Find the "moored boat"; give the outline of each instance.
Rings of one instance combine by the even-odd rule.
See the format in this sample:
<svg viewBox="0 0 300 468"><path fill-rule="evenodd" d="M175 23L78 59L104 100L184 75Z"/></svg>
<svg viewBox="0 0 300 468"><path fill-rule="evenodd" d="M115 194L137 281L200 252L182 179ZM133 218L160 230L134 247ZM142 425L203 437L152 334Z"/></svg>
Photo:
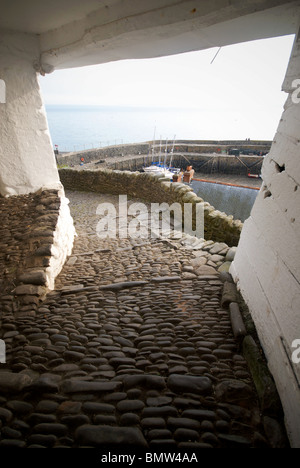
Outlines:
<svg viewBox="0 0 300 468"><path fill-rule="evenodd" d="M166 140L165 154L164 159L164 163L162 163L161 140L160 141L159 158L159 162L154 162L155 154L154 148L155 144L155 135L154 137L152 147L152 163L148 166L143 167L143 171L147 173L160 174L173 181L173 174L180 174L181 169L179 168L172 167L173 153L174 152L175 138L177 136L174 136L173 144L170 155L170 160L169 165L167 165L168 147L168 140Z"/></svg>

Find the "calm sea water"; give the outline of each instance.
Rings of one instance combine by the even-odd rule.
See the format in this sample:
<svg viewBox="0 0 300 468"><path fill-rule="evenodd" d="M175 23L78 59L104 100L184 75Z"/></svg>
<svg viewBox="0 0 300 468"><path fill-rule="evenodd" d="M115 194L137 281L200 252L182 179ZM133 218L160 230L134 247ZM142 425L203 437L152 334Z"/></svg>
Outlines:
<svg viewBox="0 0 300 468"><path fill-rule="evenodd" d="M174 136L178 139L204 139L203 128L205 120L205 113L199 110L182 109L113 107L99 106L61 106L47 105L46 109L51 137L53 145L58 145L60 151L71 151L124 143L131 143L147 141L152 141L155 131L156 139L173 140Z"/></svg>
<svg viewBox="0 0 300 468"><path fill-rule="evenodd" d="M251 210L258 194L257 190L239 187L215 184L193 180L191 185L196 194L220 211L224 212L229 215L233 215L234 219L239 219L243 222L250 216Z"/></svg>
<svg viewBox="0 0 300 468"><path fill-rule="evenodd" d="M49 127L53 145L58 145L60 151L73 151L94 148L116 144L152 141L155 132L156 139L172 141L176 134L176 139L217 139L214 135L218 127L209 123L207 117L207 112L187 109L145 108L112 107L100 106L53 106L46 106ZM257 194L257 190L250 190L204 183L193 181L193 188L197 194L208 201L218 209L244 221L249 215Z"/></svg>

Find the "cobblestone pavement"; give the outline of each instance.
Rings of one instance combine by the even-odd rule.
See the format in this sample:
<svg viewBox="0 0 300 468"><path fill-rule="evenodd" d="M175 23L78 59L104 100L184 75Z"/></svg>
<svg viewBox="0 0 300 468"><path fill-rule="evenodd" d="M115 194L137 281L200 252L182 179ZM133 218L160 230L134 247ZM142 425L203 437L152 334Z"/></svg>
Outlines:
<svg viewBox="0 0 300 468"><path fill-rule="evenodd" d="M100 240L95 233L99 219L96 210L100 202L118 201L118 197L88 193L70 192L71 209L78 235L73 252L58 279L55 290L49 294L34 316L15 317L7 309L2 318L1 338L6 342L8 363L0 365L0 447L105 447L113 444L164 450L175 448L268 447L272 445L265 431L267 421L274 428L275 421L262 418L255 389L246 363L233 336L228 311L220 306L222 283L217 270L224 262L229 249L221 244L208 243L200 250L192 240L144 239L126 239Z"/></svg>

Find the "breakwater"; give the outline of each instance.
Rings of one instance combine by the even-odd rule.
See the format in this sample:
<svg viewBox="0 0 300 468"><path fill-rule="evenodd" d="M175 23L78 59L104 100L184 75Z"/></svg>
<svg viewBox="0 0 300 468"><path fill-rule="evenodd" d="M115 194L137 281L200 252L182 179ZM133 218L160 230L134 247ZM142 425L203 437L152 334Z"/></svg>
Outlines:
<svg viewBox="0 0 300 468"><path fill-rule="evenodd" d="M262 156L240 156L238 160L235 156L226 155L198 154L173 154L172 166L185 170L188 165L192 166L196 172L206 174L229 174L245 176L250 172L251 174L260 175L263 161ZM106 166L112 169L119 170L142 171L144 166L151 164L152 161L152 157L141 156L137 157L131 156L133 157L125 157L116 161L106 161ZM153 159L154 162L158 162L159 158L160 157L156 156Z"/></svg>
<svg viewBox="0 0 300 468"><path fill-rule="evenodd" d="M135 144L118 145L95 149L56 155L58 166L73 167L82 163L87 164L93 163L103 167L119 170L141 170L144 166L160 159L169 163L171 155L170 153L173 149L172 160L172 165L183 169L188 165L192 165L197 172L201 172L209 174L220 173L228 174L245 175L249 173L256 174L260 174L264 154L268 152L271 142L260 142L224 141L220 142L210 141L185 141L178 140L171 145L161 144L158 142L147 142Z"/></svg>

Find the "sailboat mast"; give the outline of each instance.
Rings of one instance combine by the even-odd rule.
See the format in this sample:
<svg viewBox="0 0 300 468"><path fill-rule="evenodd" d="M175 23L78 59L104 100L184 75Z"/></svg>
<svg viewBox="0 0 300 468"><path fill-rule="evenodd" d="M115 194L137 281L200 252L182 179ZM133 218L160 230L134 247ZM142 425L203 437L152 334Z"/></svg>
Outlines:
<svg viewBox="0 0 300 468"><path fill-rule="evenodd" d="M154 160L154 150L155 140L156 130L156 126L154 129L153 141L152 150L152 163Z"/></svg>
<svg viewBox="0 0 300 468"><path fill-rule="evenodd" d="M164 162L164 166L166 166L167 154L168 143L168 139L166 139L165 155Z"/></svg>
<svg viewBox="0 0 300 468"><path fill-rule="evenodd" d="M160 135L160 139L159 154L159 165L161 165L161 152L162 142L162 138Z"/></svg>
<svg viewBox="0 0 300 468"><path fill-rule="evenodd" d="M174 150L175 142L176 135L174 135L173 143L171 153L169 168L171 168L172 165L173 155Z"/></svg>

